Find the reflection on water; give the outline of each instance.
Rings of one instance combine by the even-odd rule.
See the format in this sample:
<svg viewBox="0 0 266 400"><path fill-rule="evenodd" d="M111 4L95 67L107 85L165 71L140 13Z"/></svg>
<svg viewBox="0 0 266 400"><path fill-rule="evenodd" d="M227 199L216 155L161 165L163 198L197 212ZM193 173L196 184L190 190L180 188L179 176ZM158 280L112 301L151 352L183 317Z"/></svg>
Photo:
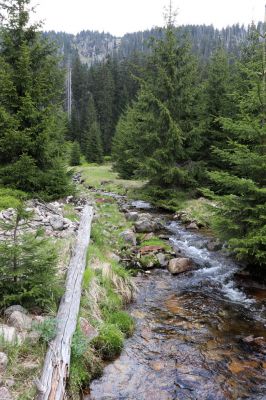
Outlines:
<svg viewBox="0 0 266 400"><path fill-rule="evenodd" d="M183 254L193 258L200 268L196 271L175 278L166 271L156 270L149 276L140 276L135 279L140 289L136 301L131 307L130 312L135 317L137 326L134 336L127 341L123 352L117 360L105 368L103 377L91 384L91 394L86 398L93 400L115 399L120 400L209 400L240 399L259 400L266 399L266 348L262 339L256 343L244 339L251 335L255 337L266 337L264 308L265 296L262 290L245 292L236 287L233 276L238 267L221 254L210 252L197 244L203 237L189 233L174 222L169 228L173 236L171 240L174 247L180 249Z"/></svg>

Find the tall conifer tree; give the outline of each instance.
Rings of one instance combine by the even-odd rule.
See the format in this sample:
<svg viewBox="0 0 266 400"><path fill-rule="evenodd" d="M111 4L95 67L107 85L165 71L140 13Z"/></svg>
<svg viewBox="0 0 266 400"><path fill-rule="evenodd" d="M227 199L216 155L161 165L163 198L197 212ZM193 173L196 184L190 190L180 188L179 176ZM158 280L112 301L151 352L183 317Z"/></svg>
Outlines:
<svg viewBox="0 0 266 400"><path fill-rule="evenodd" d="M65 128L65 120L54 116L61 111L61 99L63 87L63 76L58 66L58 60L56 56L56 49L42 37L38 31L39 25L29 25L30 9L29 11L30 0L1 0L1 6L3 13L2 18L0 56L0 176L2 183L32 192L42 192L52 196L62 195L68 193L68 182L60 158L63 152L62 145L62 134Z"/></svg>
<svg viewBox="0 0 266 400"><path fill-rule="evenodd" d="M239 64L239 79L236 83L236 90L234 94L234 98L237 105L237 115L233 118L222 118L220 121L224 130L230 138L225 148L214 148L214 153L223 163L228 171L221 170L210 172L210 177L215 185L215 199L220 203L220 208L215 208L217 214L216 223L218 230L223 237L229 240L230 247L234 249L239 258L246 260L253 266L266 267L266 167L266 86L265 43L261 41L257 32L253 30L249 43L245 49L242 60Z"/></svg>
<svg viewBox="0 0 266 400"><path fill-rule="evenodd" d="M197 94L197 69L195 60L191 53L186 40L177 40L176 33L171 14L168 19L168 23L164 38L153 43L152 54L149 58L144 77L141 81L141 88L136 102L127 111L118 126L114 143L113 152L117 170L121 173L125 167L125 175L129 176L133 174L147 178L153 183L162 185L166 187L177 186L189 187L195 184L194 173L197 167L197 152L200 146L200 136Z"/></svg>

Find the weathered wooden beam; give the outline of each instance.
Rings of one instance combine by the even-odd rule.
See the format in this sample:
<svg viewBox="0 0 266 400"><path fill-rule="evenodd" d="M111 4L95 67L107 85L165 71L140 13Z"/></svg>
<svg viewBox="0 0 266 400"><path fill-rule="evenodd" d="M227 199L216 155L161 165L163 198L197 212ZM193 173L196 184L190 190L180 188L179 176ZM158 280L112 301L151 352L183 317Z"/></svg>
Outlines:
<svg viewBox="0 0 266 400"><path fill-rule="evenodd" d="M91 225L93 217L93 207L86 205L82 213L75 248L70 261L66 281L66 288L65 293L61 300L57 316L57 330L56 337L51 341L47 352L41 377L36 384L38 391L36 398L38 400L63 400L65 395L65 390L67 379L69 375L69 370L72 338L76 328L80 304L83 276L86 265L86 256L90 238Z"/></svg>

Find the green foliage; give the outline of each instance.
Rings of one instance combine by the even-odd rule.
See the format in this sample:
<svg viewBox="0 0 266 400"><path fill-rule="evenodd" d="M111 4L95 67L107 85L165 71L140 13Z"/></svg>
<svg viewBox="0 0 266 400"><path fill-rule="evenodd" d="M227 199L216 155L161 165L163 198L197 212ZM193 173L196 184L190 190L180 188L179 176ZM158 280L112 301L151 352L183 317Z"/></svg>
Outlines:
<svg viewBox="0 0 266 400"><path fill-rule="evenodd" d="M133 318L127 313L123 311L118 311L111 314L107 314L106 317L106 321L111 324L115 325L126 337L130 337L133 333L134 332L135 324Z"/></svg>
<svg viewBox="0 0 266 400"><path fill-rule="evenodd" d="M21 206L22 206L23 202L27 197L26 193L16 190L5 188L0 188L0 210L1 210L9 208L17 208Z"/></svg>
<svg viewBox="0 0 266 400"><path fill-rule="evenodd" d="M101 136L101 132L95 108L95 104L92 96L90 96L88 100L88 104L86 117L84 121L83 134L83 151L87 161L89 162L102 163L103 159L103 149Z"/></svg>
<svg viewBox="0 0 266 400"><path fill-rule="evenodd" d="M60 287L56 273L57 259L57 253L54 246L51 241L43 237L41 232L31 233L23 232L27 227L27 220L30 216L22 208L18 208L17 212L12 221L4 222L2 228L9 233L5 240L0 243L0 271L1 275L0 288L0 305L6 307L13 304L22 304L27 307L38 306L43 309L53 306L57 301L61 292Z"/></svg>
<svg viewBox="0 0 266 400"><path fill-rule="evenodd" d="M238 78L235 88L234 97L238 111L234 118L221 118L220 122L224 130L231 138L223 149L215 147L212 152L220 159L222 165L226 165L228 170L210 171L209 177L213 183L213 193L208 193L218 202L219 207L214 208L216 215L214 226L222 237L227 239L230 247L234 250L238 258L246 261L254 267L266 268L266 233L265 229L266 213L266 191L265 186L266 180L265 176L266 162L265 150L266 137L265 128L266 114L265 81L264 77L265 71L265 49L257 33L253 31L249 42L244 50L241 62L239 66Z"/></svg>
<svg viewBox="0 0 266 400"><path fill-rule="evenodd" d="M85 155L88 162L99 163L99 164L103 162L103 152L101 138L101 134L99 126L96 120L91 125L88 132L88 136L86 144Z"/></svg>
<svg viewBox="0 0 266 400"><path fill-rule="evenodd" d="M228 134L224 130L222 125L220 119L234 115L236 108L232 94L233 86L235 77L234 64L230 63L229 55L225 51L223 48L218 48L213 55L210 60L207 71L207 79L205 93L206 101L205 110L205 133L202 139L202 147L201 152L205 162L208 166L217 167L221 166L219 158L215 154L211 152L211 147L224 148L228 139Z"/></svg>
<svg viewBox="0 0 266 400"><path fill-rule="evenodd" d="M64 217L69 219L69 220L73 221L73 222L78 220L78 215L73 204L64 204Z"/></svg>
<svg viewBox="0 0 266 400"><path fill-rule="evenodd" d="M137 99L126 111L119 121L113 143L113 155L116 169L123 178L139 177L146 178L154 185L159 185L163 187L190 187L196 185L194 169L197 162L197 151L200 146L199 110L196 101L198 95L195 59L191 56L189 47L185 41L177 41L174 26L168 26L163 39L158 41L153 45L152 54L148 60L146 70Z"/></svg>
<svg viewBox="0 0 266 400"><path fill-rule="evenodd" d="M28 192L44 192L51 196L64 195L66 191L61 192L67 182L65 170L58 167L56 160L62 158L64 151L65 120L61 108L61 96L64 85L63 76L58 66L58 60L54 46L46 41L39 31L39 25L29 25L30 14L28 8L30 1L26 0L15 0L11 2L4 0L1 5L5 11L3 17L3 26L1 32L0 67L0 171L0 182L5 185ZM63 184L53 187L49 185L50 181Z"/></svg>
<svg viewBox="0 0 266 400"><path fill-rule="evenodd" d="M101 362L99 358L95 355L91 348L87 338L84 336L79 327L78 327L72 339L71 351L70 380L68 390L71 395L75 398L79 398L79 394L80 390L92 380L98 377L102 374L103 367Z"/></svg>
<svg viewBox="0 0 266 400"><path fill-rule="evenodd" d="M91 281L94 276L94 271L93 271L89 268L87 268L84 273L83 280L83 288L87 288L89 285Z"/></svg>
<svg viewBox="0 0 266 400"><path fill-rule="evenodd" d="M71 347L71 353L70 376L70 390L75 390L76 387L79 391L83 385L89 382L90 375L86 363L86 356L88 348L88 341L79 329L77 329L73 337Z"/></svg>
<svg viewBox="0 0 266 400"><path fill-rule="evenodd" d="M34 327L35 331L36 331L40 333L40 338L43 342L47 344L52 340L54 339L56 335L56 331L57 323L56 318L47 318L41 323L34 324L36 325Z"/></svg>
<svg viewBox="0 0 266 400"><path fill-rule="evenodd" d="M112 360L119 355L123 347L124 337L123 333L114 325L109 323L105 323L100 327L99 334L96 338L93 339L92 343L96 351L106 360Z"/></svg>
<svg viewBox="0 0 266 400"><path fill-rule="evenodd" d="M75 141L72 146L71 156L70 161L70 165L72 166L76 166L80 165L81 161L81 154L79 142Z"/></svg>

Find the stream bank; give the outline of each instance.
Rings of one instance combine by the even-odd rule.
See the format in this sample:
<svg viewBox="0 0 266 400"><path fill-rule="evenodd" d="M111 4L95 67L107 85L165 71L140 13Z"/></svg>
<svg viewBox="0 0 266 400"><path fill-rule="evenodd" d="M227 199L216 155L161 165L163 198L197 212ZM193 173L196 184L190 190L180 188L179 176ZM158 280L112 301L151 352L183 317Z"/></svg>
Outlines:
<svg viewBox="0 0 266 400"><path fill-rule="evenodd" d="M87 400L136 400L163 399L172 400L183 399L222 400L233 399L265 400L266 396L266 348L265 344L266 330L266 316L265 312L266 300L266 291L264 287L257 287L250 281L251 291L240 286L234 275L240 268L222 251L209 251L205 243L209 240L199 232L189 231L177 221L168 221L165 227L170 237L169 241L176 251L193 260L197 267L195 270L173 277L167 270L153 268L148 274L142 273L135 278L135 282L139 289L135 302L129 307L129 311L136 321L136 330L132 338L127 340L122 354L116 361L105 368L102 378L92 382ZM154 214L147 204L133 203L130 208L143 212Z"/></svg>

